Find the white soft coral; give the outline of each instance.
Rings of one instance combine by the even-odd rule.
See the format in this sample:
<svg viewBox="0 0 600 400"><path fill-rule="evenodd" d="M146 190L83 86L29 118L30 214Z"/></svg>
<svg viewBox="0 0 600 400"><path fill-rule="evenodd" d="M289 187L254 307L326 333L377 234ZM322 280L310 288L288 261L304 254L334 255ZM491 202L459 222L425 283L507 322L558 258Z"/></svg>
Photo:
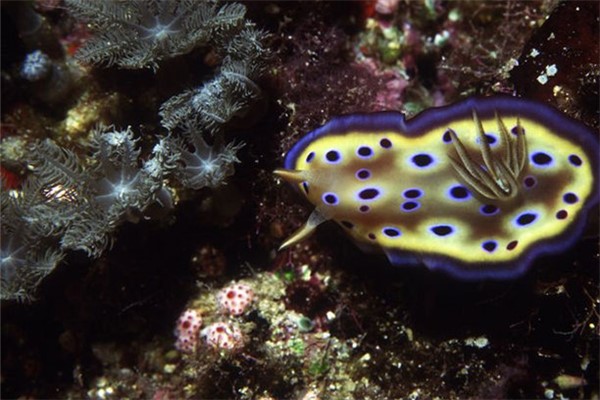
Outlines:
<svg viewBox="0 0 600 400"><path fill-rule="evenodd" d="M193 189L199 189L205 187L209 187L213 188L222 185L227 177L231 176L234 172L234 164L239 162L236 152L244 146L240 143L230 143L224 146L218 141L213 146L209 146L199 132L192 131L188 131L186 135L189 139L189 141L194 150L190 152L183 143L179 143L180 157L183 167L176 171L177 176L180 181L185 187Z"/></svg>
<svg viewBox="0 0 600 400"><path fill-rule="evenodd" d="M109 66L116 65L123 68L135 69L149 67L157 69L160 61L187 53L199 46L206 46L215 40L215 36L226 34L231 31L239 30L244 19L245 7L237 3L230 3L220 7L211 2L187 0L119 1L111 0L96 1L81 0L66 0L66 6L74 16L87 22L94 34L77 53L77 57L84 62Z"/></svg>

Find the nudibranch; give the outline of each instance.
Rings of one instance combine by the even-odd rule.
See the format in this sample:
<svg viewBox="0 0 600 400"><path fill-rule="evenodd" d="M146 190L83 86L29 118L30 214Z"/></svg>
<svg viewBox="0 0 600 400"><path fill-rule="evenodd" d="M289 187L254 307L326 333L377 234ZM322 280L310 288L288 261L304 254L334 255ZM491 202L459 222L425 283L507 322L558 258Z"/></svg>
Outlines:
<svg viewBox="0 0 600 400"><path fill-rule="evenodd" d="M538 255L562 252L575 241L585 225L587 212L598 200L598 174L599 142L593 130L544 104L507 96L475 97L450 106L429 109L406 121L402 113L386 112L347 115L335 118L301 138L286 155L283 169L274 172L298 189L316 207L307 222L280 247L285 248L307 237L321 222L334 220L363 248L383 251L393 265L424 264L430 268L443 270L461 279L509 278L521 275Z"/></svg>

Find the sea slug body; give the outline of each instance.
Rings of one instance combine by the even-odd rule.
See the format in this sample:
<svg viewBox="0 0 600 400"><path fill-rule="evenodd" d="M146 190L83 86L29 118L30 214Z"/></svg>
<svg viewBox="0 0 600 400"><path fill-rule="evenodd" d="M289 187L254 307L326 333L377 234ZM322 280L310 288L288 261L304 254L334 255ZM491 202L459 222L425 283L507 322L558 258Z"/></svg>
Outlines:
<svg viewBox="0 0 600 400"><path fill-rule="evenodd" d="M423 264L432 269L440 269L462 279L506 279L521 275L538 255L562 252L576 240L585 225L587 212L598 200L598 167L599 143L591 129L544 104L512 97L496 96L484 98L476 97L449 106L427 110L407 122L401 113L391 112L347 115L335 118L301 138L286 155L284 168L274 172L295 187L316 207L308 221L283 244L284 248L300 241L326 220L335 220L361 247L371 250L382 250L394 265Z"/></svg>

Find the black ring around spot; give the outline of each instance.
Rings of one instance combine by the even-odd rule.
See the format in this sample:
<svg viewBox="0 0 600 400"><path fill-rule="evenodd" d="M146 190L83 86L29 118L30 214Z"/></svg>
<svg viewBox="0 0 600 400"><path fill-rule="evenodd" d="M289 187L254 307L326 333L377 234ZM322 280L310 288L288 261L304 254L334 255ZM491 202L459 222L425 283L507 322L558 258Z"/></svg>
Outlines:
<svg viewBox="0 0 600 400"><path fill-rule="evenodd" d="M366 157L368 157L372 155L373 154L373 150L369 147L365 146L360 146L357 152L359 156Z"/></svg>
<svg viewBox="0 0 600 400"><path fill-rule="evenodd" d="M379 190L375 188L366 188L368 189L364 189L359 192L359 198L363 199L364 200L370 200L376 198L379 194Z"/></svg>
<svg viewBox="0 0 600 400"><path fill-rule="evenodd" d="M528 225L535 221L537 217L537 215L532 213L525 213L520 215L517 219L517 223L522 226Z"/></svg>
<svg viewBox="0 0 600 400"><path fill-rule="evenodd" d="M498 211L498 207L494 205L490 204L484 204L480 209L482 213L486 215L490 215L494 214Z"/></svg>
<svg viewBox="0 0 600 400"><path fill-rule="evenodd" d="M456 186L452 188L451 188L450 192L451 196L457 199L464 199L468 197L469 196L469 192L467 188L463 186Z"/></svg>
<svg viewBox="0 0 600 400"><path fill-rule="evenodd" d="M582 161L580 157L574 154L573 154L569 156L569 162L573 165L577 167L581 166L583 162Z"/></svg>
<svg viewBox="0 0 600 400"><path fill-rule="evenodd" d="M454 229L450 226L446 225L439 225L431 228L432 232L438 236L446 236L452 233Z"/></svg>
<svg viewBox="0 0 600 400"><path fill-rule="evenodd" d="M385 228L383 231L384 234L389 237L395 237L400 236L400 232L398 229L394 228Z"/></svg>
<svg viewBox="0 0 600 400"><path fill-rule="evenodd" d="M426 154L418 154L412 157L412 161L416 166L421 167L426 167L433 163L433 159L430 155Z"/></svg>
<svg viewBox="0 0 600 400"><path fill-rule="evenodd" d="M423 193L420 189L406 189L403 194L405 198L411 199L415 199L421 197Z"/></svg>
<svg viewBox="0 0 600 400"><path fill-rule="evenodd" d="M369 178L371 174L369 170L365 169L360 169L362 170L357 171L356 176L357 178L362 180L367 179Z"/></svg>
<svg viewBox="0 0 600 400"><path fill-rule="evenodd" d="M402 209L406 211L411 211L419 207L419 203L415 201L405 201L401 206Z"/></svg>
<svg viewBox="0 0 600 400"><path fill-rule="evenodd" d="M340 154L339 152L334 150L331 150L326 153L326 159L331 162L335 162L339 160L340 158Z"/></svg>
<svg viewBox="0 0 600 400"><path fill-rule="evenodd" d="M443 142L446 143L450 143L452 139L449 131L445 131L442 137Z"/></svg>
<svg viewBox="0 0 600 400"><path fill-rule="evenodd" d="M571 192L564 194L563 199L565 203L570 204L574 204L578 202L579 200L577 195Z"/></svg>
<svg viewBox="0 0 600 400"><path fill-rule="evenodd" d="M483 249L489 252L493 252L496 248L497 247L497 243L494 241L487 241L482 244Z"/></svg>
<svg viewBox="0 0 600 400"><path fill-rule="evenodd" d="M329 193L324 196L323 197L324 202L330 205L335 205L338 203L338 199L337 196L331 193Z"/></svg>
<svg viewBox="0 0 600 400"><path fill-rule="evenodd" d="M545 166L551 163L552 161L552 157L546 153L542 152L537 152L532 155L532 160L536 165Z"/></svg>

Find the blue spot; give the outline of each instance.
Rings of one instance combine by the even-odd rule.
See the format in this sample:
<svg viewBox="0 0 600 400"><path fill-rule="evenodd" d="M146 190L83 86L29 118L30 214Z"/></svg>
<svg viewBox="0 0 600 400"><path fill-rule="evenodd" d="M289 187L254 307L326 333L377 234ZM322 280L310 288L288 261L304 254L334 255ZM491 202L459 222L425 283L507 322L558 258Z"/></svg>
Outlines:
<svg viewBox="0 0 600 400"><path fill-rule="evenodd" d="M446 143L450 143L452 140L449 129L446 131L445 131L442 137L443 142Z"/></svg>
<svg viewBox="0 0 600 400"><path fill-rule="evenodd" d="M458 201L465 201L469 199L471 195L469 190L464 186L460 185L455 185L450 188L448 192L450 197L455 200Z"/></svg>
<svg viewBox="0 0 600 400"><path fill-rule="evenodd" d="M537 180L532 176L528 176L524 179L523 183L526 188L531 188L537 185Z"/></svg>
<svg viewBox="0 0 600 400"><path fill-rule="evenodd" d="M447 225L437 225L430 228L430 231L436 235L442 237L447 236L453 233L455 229L451 226Z"/></svg>
<svg viewBox="0 0 600 400"><path fill-rule="evenodd" d="M357 149L357 155L362 158L368 158L372 156L373 155L373 151L370 147L366 146L362 146Z"/></svg>
<svg viewBox="0 0 600 400"><path fill-rule="evenodd" d="M333 164L337 163L341 161L341 154L336 150L331 150L327 152L325 156L327 162Z"/></svg>
<svg viewBox="0 0 600 400"><path fill-rule="evenodd" d="M401 233L399 229L392 227L386 227L382 229L383 234L389 237L397 237L401 235Z"/></svg>
<svg viewBox="0 0 600 400"><path fill-rule="evenodd" d="M370 207L367 205L362 205L359 207L359 211L365 213L369 211L370 211Z"/></svg>
<svg viewBox="0 0 600 400"><path fill-rule="evenodd" d="M419 203L415 201L407 201L403 203L402 202L401 208L403 211L410 212L417 210L419 207L420 209L420 203Z"/></svg>
<svg viewBox="0 0 600 400"><path fill-rule="evenodd" d="M489 216L497 214L499 212L499 208L497 206L490 204L485 204L480 207L480 213L484 215Z"/></svg>
<svg viewBox="0 0 600 400"><path fill-rule="evenodd" d="M336 194L329 192L327 192L323 194L322 197L323 202L329 205L335 205L339 204L339 200Z"/></svg>
<svg viewBox="0 0 600 400"><path fill-rule="evenodd" d="M314 152L310 152L307 156L306 158L306 162L309 163L314 159L315 154Z"/></svg>
<svg viewBox="0 0 600 400"><path fill-rule="evenodd" d="M525 130L522 126L519 130L519 127L517 126L513 126L515 127L511 128L511 133L515 135L516 135L520 132L522 134L526 133L525 132Z"/></svg>
<svg viewBox="0 0 600 400"><path fill-rule="evenodd" d="M364 180L368 179L371 175L371 172L367 169L361 169L356 172L355 177L360 180Z"/></svg>
<svg viewBox="0 0 600 400"><path fill-rule="evenodd" d="M425 168L431 165L434 161L433 157L428 154L422 153L420 154L414 155L411 159L412 162L416 167L421 168Z"/></svg>
<svg viewBox="0 0 600 400"><path fill-rule="evenodd" d="M548 154L544 152L536 152L531 155L531 162L535 165L539 167L545 168L551 166L553 161L553 158Z"/></svg>
<svg viewBox="0 0 600 400"><path fill-rule="evenodd" d="M580 157L574 154L573 154L569 156L569 162L573 165L577 167L581 166L583 162L582 161Z"/></svg>
<svg viewBox="0 0 600 400"><path fill-rule="evenodd" d="M380 146L383 148L388 149L392 147L392 142L388 139L386 138L384 138L380 140Z"/></svg>
<svg viewBox="0 0 600 400"><path fill-rule="evenodd" d="M494 252L496 249L498 245L496 241L492 240L489 240L482 243L482 248L486 251L490 253Z"/></svg>
<svg viewBox="0 0 600 400"><path fill-rule="evenodd" d="M491 147L495 147L493 145L497 143L497 137L494 135L487 133L484 134L484 135L486 139L487 143L491 145ZM476 139L476 143L479 144L480 144L480 139L478 136Z"/></svg>
<svg viewBox="0 0 600 400"><path fill-rule="evenodd" d="M358 193L358 197L362 200L373 200L380 196L380 190L376 188L365 188Z"/></svg>
<svg viewBox="0 0 600 400"><path fill-rule="evenodd" d="M518 227L526 226L532 223L537 219L538 215L537 213L528 211L521 214L514 220L514 224Z"/></svg>
<svg viewBox="0 0 600 400"><path fill-rule="evenodd" d="M412 189L408 189L403 192L403 196L408 199L415 199L419 198L423 195L423 191L419 189L415 188L410 188Z"/></svg>
<svg viewBox="0 0 600 400"><path fill-rule="evenodd" d="M569 192L565 194L564 193L563 198L564 202L568 204L574 204L578 202L579 200L577 195L571 192Z"/></svg>

